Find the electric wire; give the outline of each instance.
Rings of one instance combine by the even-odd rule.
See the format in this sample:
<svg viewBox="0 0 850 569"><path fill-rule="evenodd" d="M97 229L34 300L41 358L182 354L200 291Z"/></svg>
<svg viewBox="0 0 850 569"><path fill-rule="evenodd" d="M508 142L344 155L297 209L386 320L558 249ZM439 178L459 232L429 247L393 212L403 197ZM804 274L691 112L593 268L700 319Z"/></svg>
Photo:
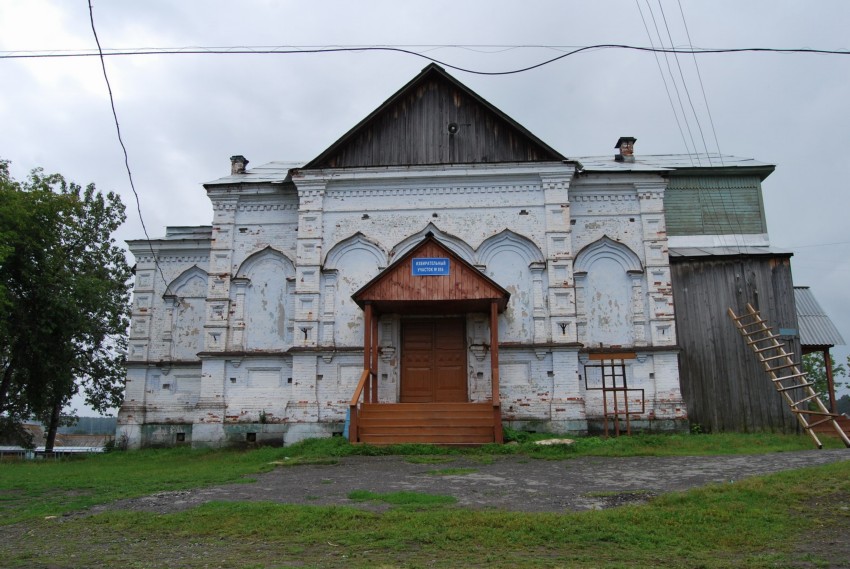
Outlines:
<svg viewBox="0 0 850 569"><path fill-rule="evenodd" d="M669 61L668 53L664 52L664 58L670 78L677 96L678 102L693 150L698 166L702 166L691 127L683 104L680 91ZM649 0L645 0L647 8L648 9L658 37L659 42L662 47L665 47L655 15L649 2Z"/></svg>
<svg viewBox="0 0 850 569"><path fill-rule="evenodd" d="M424 59L453 70L466 73L488 76L499 76L515 74L531 71L577 54L594 50L615 49L671 54L675 53L700 55L707 54L746 53L814 54L827 55L850 55L850 50L833 50L809 48L772 48L758 47L736 48L676 48L636 46L625 44L596 44L576 48L555 57L524 67L501 71L485 71L461 67L406 48L390 46L366 46L294 49L290 46L268 49L232 48L149 48L117 50L102 53L85 51L47 52L1 52L0 59L25 59L128 56L155 55L289 55L356 52L396 52Z"/></svg>
<svg viewBox="0 0 850 569"><path fill-rule="evenodd" d="M88 5L92 32L100 54L100 61L109 97L114 122L116 129L118 140L123 152L124 158L124 163L127 173L131 189L135 197L138 213L142 228L153 258L154 262L165 285L168 285L161 267L159 263L146 227L143 217L138 193L135 187L131 169L129 163L129 159L128 152L122 137L113 95L106 68L105 63L95 25L91 0L88 0Z"/></svg>
<svg viewBox="0 0 850 569"><path fill-rule="evenodd" d="M705 138L699 117L693 103L684 73L682 69L678 54L673 54L681 79L683 87L697 126L709 164L711 166L711 162L709 153ZM666 17L661 0L657 0L667 34L670 41L672 47L674 44L671 32Z"/></svg>
<svg viewBox="0 0 850 569"><path fill-rule="evenodd" d="M657 52L652 55L654 55L657 65L667 96L669 102L684 146L692 166L694 165L693 158L686 141L683 129L670 92ZM640 0L634 0L637 7L651 46L654 47L652 37L642 10L640 4Z"/></svg>
<svg viewBox="0 0 850 569"><path fill-rule="evenodd" d="M719 140L714 123L713 118L707 98L704 85L696 56L692 54L694 65L697 75L710 124L714 138L721 166L724 165L722 152L720 147ZM684 27L688 41L688 45L692 47L693 45L686 20L684 12L682 7L681 0L677 0Z"/></svg>
<svg viewBox="0 0 850 569"><path fill-rule="evenodd" d="M701 204L705 197L705 203L714 211L722 211L726 222L724 227L723 219L715 219L714 230L718 236L725 236L720 239L720 243L726 243L726 236L731 235L732 241L735 248L741 252L746 246L741 216L737 213L737 209L730 211L726 202L735 202L736 192L731 191L725 192L719 188L706 188L699 191ZM674 58L689 105L695 121L709 167L713 166L710 153L708 149L700 119L691 96L678 54L673 54ZM675 45L661 0L657 0L669 41L671 47ZM686 114L684 107L681 111Z"/></svg>

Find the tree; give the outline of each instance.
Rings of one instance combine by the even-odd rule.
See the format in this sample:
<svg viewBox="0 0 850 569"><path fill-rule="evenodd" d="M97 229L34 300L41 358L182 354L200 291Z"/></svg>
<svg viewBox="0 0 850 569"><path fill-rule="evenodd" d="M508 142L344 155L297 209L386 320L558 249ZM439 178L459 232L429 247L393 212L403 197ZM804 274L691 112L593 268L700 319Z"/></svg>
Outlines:
<svg viewBox="0 0 850 569"><path fill-rule="evenodd" d="M18 182L9 175L8 162L0 161L0 363L3 367L0 382L0 415L13 422L32 417L40 419L47 425L46 448L52 450L57 429L62 421L62 410L75 394L83 391L88 404L100 412L121 403L129 312L129 269L122 250L110 236L125 221L124 207L117 195L111 192L104 195L90 185L85 188L67 181L58 174L46 175L39 169L33 170L26 181Z"/></svg>
<svg viewBox="0 0 850 569"><path fill-rule="evenodd" d="M838 399L837 404L837 412L843 414L850 416L850 395L844 394Z"/></svg>
<svg viewBox="0 0 850 569"><path fill-rule="evenodd" d="M804 355L802 360L804 371L808 374L808 379L814 383L812 387L819 395L822 400L828 403L829 399L828 379L826 373L826 368L822 352L815 352ZM836 363L833 359L832 364L832 372L835 391L844 384L838 381L840 378L847 377L847 368L844 364ZM848 366L850 366L850 357L848 357Z"/></svg>

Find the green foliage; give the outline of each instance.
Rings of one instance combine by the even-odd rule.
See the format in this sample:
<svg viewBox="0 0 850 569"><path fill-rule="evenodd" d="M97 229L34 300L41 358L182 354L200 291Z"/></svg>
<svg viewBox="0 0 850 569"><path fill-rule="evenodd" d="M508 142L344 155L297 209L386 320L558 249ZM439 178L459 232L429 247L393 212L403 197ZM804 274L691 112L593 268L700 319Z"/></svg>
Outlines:
<svg viewBox="0 0 850 569"><path fill-rule="evenodd" d="M8 163L0 161L0 363L2 370L0 381L0 413L15 420L34 417L47 422L53 435L63 421L61 409L77 392L84 392L87 401L94 409L102 411L120 403L123 386L126 331L129 321L129 269L122 250L110 236L125 220L124 207L116 193L98 193L92 184L85 188L67 181L58 174L46 175L39 169L33 170L27 180L19 182L9 176Z"/></svg>
<svg viewBox="0 0 850 569"><path fill-rule="evenodd" d="M186 447L107 453L73 461L28 461L0 464L0 526L44 515L61 515L71 511L119 499L138 497L156 492L181 490L231 482L251 482L243 476L274 469L280 465L332 464L340 457L377 451L391 455L394 447L376 447L350 444L341 437L313 439L285 448L264 447L249 451L225 450L192 450ZM490 445L463 449L421 445L422 452L411 452L416 445L399 445L404 457L460 457L488 462L506 453L538 459L561 460L582 456L670 456L759 453L811 449L812 445L808 436L780 435L715 434L696 437L688 435L646 435L606 439L598 437L577 438L573 445L540 446L536 445ZM844 448L837 438L823 438L825 448ZM115 446L120 449L123 444L119 440Z"/></svg>
<svg viewBox="0 0 850 569"><path fill-rule="evenodd" d="M850 469L842 462L661 496L646 504L599 511L538 514L448 507L404 507L424 498L422 494L400 495L359 492L349 497L354 500L398 501L402 506L378 513L346 507L291 506L266 502L215 502L174 514L116 510L88 517L32 520L6 533L8 538L0 541L0 556L8 566L36 566L231 567L491 567L495 568L540 567L611 568L646 567L756 568L810 566L842 566L846 559L825 560L819 555L801 565L792 546L814 527L830 527L834 522L823 515L844 516L839 509L850 493Z"/></svg>
<svg viewBox="0 0 850 569"><path fill-rule="evenodd" d="M804 355L802 361L804 370L807 374L810 381L814 383L813 389L817 392L823 401L828 402L829 393L825 362L822 352L815 352ZM832 371L835 390L837 390L844 384L838 380L847 377L847 368L844 364L833 362ZM850 366L850 357L848 357L848 366Z"/></svg>
<svg viewBox="0 0 850 569"><path fill-rule="evenodd" d="M356 501L379 501L394 505L399 505L408 506L412 505L419 506L427 506L457 503L455 497L444 495L436 495L417 492L403 491L384 493L379 493L363 490L356 490L349 493L347 497L351 500Z"/></svg>
<svg viewBox="0 0 850 569"><path fill-rule="evenodd" d="M837 401L837 412L850 416L850 395L846 394L840 397Z"/></svg>

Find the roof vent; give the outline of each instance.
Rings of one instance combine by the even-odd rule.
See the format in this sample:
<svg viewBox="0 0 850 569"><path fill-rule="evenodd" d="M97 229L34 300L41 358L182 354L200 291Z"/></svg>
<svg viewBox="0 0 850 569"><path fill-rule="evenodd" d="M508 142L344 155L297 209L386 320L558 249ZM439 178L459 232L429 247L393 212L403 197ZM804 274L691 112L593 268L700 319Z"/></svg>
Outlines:
<svg viewBox="0 0 850 569"><path fill-rule="evenodd" d="M620 152L614 156L616 161L625 162L634 162L634 143L636 142L636 138L632 137L620 137L615 146L615 149L619 149Z"/></svg>
<svg viewBox="0 0 850 569"><path fill-rule="evenodd" d="M249 162L244 156L240 155L236 155L230 157L231 163L231 175L242 174L246 174L246 167Z"/></svg>

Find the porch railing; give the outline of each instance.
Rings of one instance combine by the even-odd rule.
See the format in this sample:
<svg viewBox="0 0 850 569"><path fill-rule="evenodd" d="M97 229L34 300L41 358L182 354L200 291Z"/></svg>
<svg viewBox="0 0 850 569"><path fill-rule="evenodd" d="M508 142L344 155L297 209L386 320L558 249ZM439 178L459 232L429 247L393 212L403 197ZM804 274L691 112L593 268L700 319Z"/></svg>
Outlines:
<svg viewBox="0 0 850 569"><path fill-rule="evenodd" d="M361 401L368 403L378 403L377 374L372 372L368 369L364 369L359 379L357 386L350 402L349 415L349 441L353 443L358 441L359 406Z"/></svg>

